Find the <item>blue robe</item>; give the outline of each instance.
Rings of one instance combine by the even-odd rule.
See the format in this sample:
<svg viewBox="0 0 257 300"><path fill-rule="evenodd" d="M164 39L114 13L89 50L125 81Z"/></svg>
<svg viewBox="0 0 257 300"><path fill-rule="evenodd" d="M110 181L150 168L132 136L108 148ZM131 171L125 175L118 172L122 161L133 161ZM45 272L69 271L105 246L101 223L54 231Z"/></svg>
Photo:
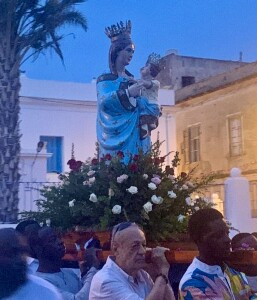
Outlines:
<svg viewBox="0 0 257 300"><path fill-rule="evenodd" d="M100 158L107 154L116 155L118 151L122 151L125 155L124 162L128 163L129 159L139 152L141 148L145 154L150 149L151 141L149 136L142 140L140 139L139 122L140 113L142 109L147 109L148 104L147 99L142 99L142 105L138 105L137 100L135 103L131 103L126 93L126 90L131 83L127 77L119 77L113 74L104 74L97 79L97 96L98 102L97 125L97 137L99 145Z"/></svg>

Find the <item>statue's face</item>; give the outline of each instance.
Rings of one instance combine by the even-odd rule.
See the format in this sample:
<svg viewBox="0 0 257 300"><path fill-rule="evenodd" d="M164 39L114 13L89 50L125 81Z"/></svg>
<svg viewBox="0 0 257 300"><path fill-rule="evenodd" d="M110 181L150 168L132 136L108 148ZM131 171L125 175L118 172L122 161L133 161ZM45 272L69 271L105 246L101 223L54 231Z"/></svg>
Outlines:
<svg viewBox="0 0 257 300"><path fill-rule="evenodd" d="M149 76L151 76L151 68L150 64L146 64L145 66L140 69L141 76L143 79Z"/></svg>
<svg viewBox="0 0 257 300"><path fill-rule="evenodd" d="M127 64L128 66L131 60L132 60L135 48L133 44L131 44L127 46L122 50L118 52L116 61L126 66Z"/></svg>

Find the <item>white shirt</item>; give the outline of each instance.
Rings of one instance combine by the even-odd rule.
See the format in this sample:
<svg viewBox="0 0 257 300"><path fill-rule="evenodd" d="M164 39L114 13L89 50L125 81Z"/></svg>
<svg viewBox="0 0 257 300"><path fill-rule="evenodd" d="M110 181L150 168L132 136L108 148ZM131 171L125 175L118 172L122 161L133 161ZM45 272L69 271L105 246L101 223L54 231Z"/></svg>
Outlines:
<svg viewBox="0 0 257 300"><path fill-rule="evenodd" d="M54 286L48 282L36 276L32 275L28 275L28 279L27 282L16 291L15 290L14 294L8 297L3 299L4 300L36 300L34 299L41 300L63 300L62 296L60 294Z"/></svg>
<svg viewBox="0 0 257 300"><path fill-rule="evenodd" d="M153 285L153 281L148 273L142 270L138 271L137 278L136 276L137 282L135 282L133 277L129 275L120 268L113 260L114 259L109 256L106 263L103 267L93 278L90 289L89 300L141 300L145 299L152 289Z"/></svg>

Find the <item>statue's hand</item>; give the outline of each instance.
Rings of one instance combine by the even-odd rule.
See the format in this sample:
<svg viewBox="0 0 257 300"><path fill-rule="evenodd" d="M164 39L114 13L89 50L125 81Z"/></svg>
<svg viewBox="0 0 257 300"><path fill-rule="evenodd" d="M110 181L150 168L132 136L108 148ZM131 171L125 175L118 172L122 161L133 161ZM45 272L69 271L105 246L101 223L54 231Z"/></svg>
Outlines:
<svg viewBox="0 0 257 300"><path fill-rule="evenodd" d="M140 96L142 87L143 87L143 83L138 82L134 84L129 87L128 88L128 92L131 98L132 97L136 97Z"/></svg>

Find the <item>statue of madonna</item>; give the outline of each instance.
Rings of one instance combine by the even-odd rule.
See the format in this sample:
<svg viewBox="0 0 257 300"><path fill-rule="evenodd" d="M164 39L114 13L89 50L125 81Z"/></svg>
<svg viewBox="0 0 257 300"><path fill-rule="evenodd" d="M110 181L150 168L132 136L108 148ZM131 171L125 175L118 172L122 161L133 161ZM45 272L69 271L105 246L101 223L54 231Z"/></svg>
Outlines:
<svg viewBox="0 0 257 300"><path fill-rule="evenodd" d="M147 99L142 99L141 95L141 91L143 87L143 82L135 80L132 74L128 72L126 68L131 62L135 50L135 46L131 39L131 22L129 21L124 24L121 22L106 28L105 34L110 38L111 42L109 53L109 63L110 73L104 74L98 77L97 82L97 96L98 102L97 125L97 137L99 145L99 152L100 158L108 154L115 156L118 151L122 151L124 155L124 162L127 164L131 157L138 153L141 148L145 154L150 148L151 142L150 135L141 136L140 131L140 115L142 110L147 111L151 115L151 108L146 107L148 104ZM159 116L159 111L154 114Z"/></svg>

